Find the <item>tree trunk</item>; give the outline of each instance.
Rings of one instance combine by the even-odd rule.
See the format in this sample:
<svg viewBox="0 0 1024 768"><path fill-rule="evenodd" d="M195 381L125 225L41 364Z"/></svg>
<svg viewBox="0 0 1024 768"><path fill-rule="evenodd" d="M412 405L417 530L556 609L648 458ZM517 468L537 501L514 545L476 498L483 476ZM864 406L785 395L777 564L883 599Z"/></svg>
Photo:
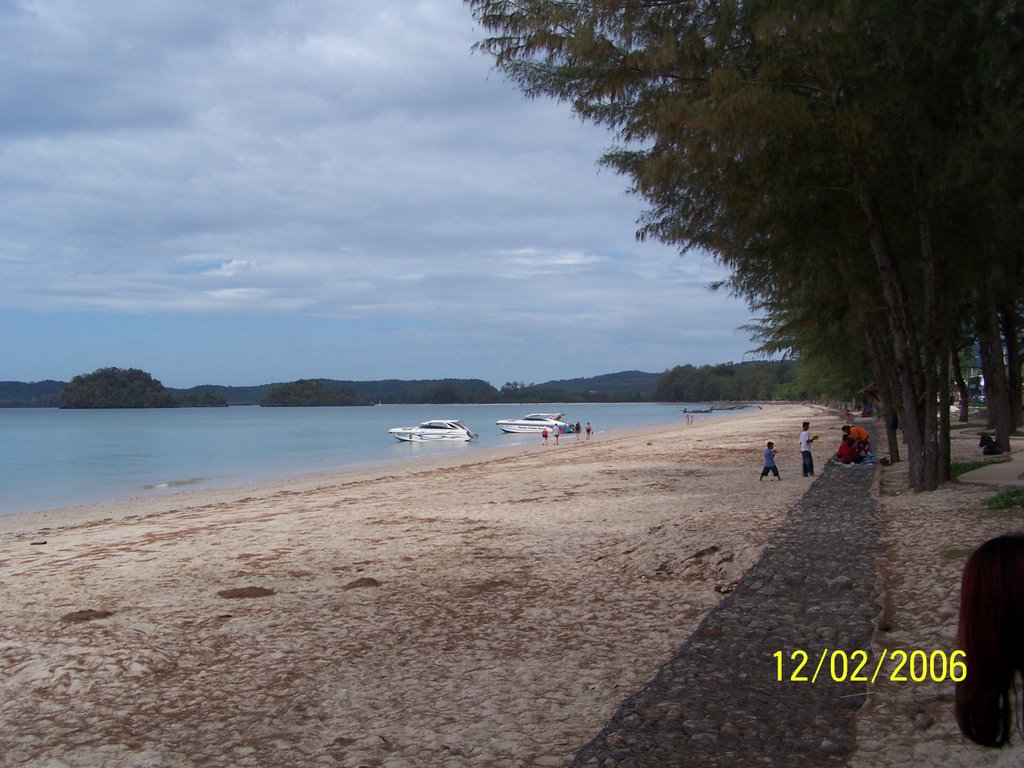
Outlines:
<svg viewBox="0 0 1024 768"><path fill-rule="evenodd" d="M1022 364L1021 349L1021 330L1020 317L1013 302L1006 302L1002 307L1000 313L1001 326L1006 347L1007 375L1007 384L1009 400L1011 424L1011 430L1019 429L1024 423L1024 392L1022 388L1021 368Z"/></svg>
<svg viewBox="0 0 1024 768"><path fill-rule="evenodd" d="M976 320L982 369L985 381L985 395L990 424L996 433L996 438L1004 452L1010 453L1009 436L1012 430L1012 420L1002 342L1000 337L999 320L993 297L993 287L990 279L986 279L976 307Z"/></svg>
<svg viewBox="0 0 1024 768"><path fill-rule="evenodd" d="M884 315L885 309L883 304L875 305L877 299L861 288L854 287L850 289L853 294L852 308L863 335L874 380L879 390L879 403L884 423L890 461L895 464L901 460L898 436L898 421L899 385L894 376L895 366L892 359L891 346L885 334L884 325L872 318ZM843 252L837 249L837 262L849 270L850 264ZM873 307L869 314L868 306Z"/></svg>
<svg viewBox="0 0 1024 768"><path fill-rule="evenodd" d="M869 238L887 308L886 314L889 324L895 372L900 388L904 409L902 427L907 445L909 485L916 490L935 490L926 486L925 456L926 422L930 419L935 424L935 401L928 402L921 370L921 355L913 329L914 325L910 304L902 278L895 263L882 217L876 200L862 185L857 192L867 222ZM927 476L935 483L934 468ZM933 426L928 432L935 432Z"/></svg>
<svg viewBox="0 0 1024 768"><path fill-rule="evenodd" d="M925 193L925 172L918 157L911 162L911 183L918 228L921 270L922 296L921 341L925 412L923 418L924 473L923 489L933 490L950 478L949 449L949 422L948 351L949 325L948 298L942 266L933 248L928 204ZM907 146L912 157L916 154L918 143L914 138L911 120L905 122L907 134ZM938 406L937 418L933 409Z"/></svg>
<svg viewBox="0 0 1024 768"><path fill-rule="evenodd" d="M893 464L901 461L898 434L898 401L899 383L894 378L895 367L892 362L891 346L887 345L884 340L878 338L873 326L867 324L867 319L862 317L862 324L865 328L865 336L868 353L876 383L880 390L880 400L890 460Z"/></svg>
<svg viewBox="0 0 1024 768"><path fill-rule="evenodd" d="M958 421L962 423L968 422L969 418L969 395L968 386L963 374L958 352L954 350L951 355L951 360L954 380L956 385L958 395L959 407Z"/></svg>
<svg viewBox="0 0 1024 768"><path fill-rule="evenodd" d="M950 377L950 354L943 354L941 359L938 379L940 383L938 403L939 407L938 416L937 454L936 469L939 483L944 483L951 479L950 413L951 409L950 389L947 385Z"/></svg>

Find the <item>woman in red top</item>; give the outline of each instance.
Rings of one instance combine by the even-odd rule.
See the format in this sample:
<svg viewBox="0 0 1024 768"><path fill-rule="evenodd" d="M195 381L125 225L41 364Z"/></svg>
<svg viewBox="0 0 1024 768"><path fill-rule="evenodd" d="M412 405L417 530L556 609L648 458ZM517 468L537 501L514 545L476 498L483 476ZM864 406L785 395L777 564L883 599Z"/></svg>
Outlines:
<svg viewBox="0 0 1024 768"><path fill-rule="evenodd" d="M854 441L848 436L844 435L841 441L835 456L838 461L845 464L852 463L858 458L854 445Z"/></svg>

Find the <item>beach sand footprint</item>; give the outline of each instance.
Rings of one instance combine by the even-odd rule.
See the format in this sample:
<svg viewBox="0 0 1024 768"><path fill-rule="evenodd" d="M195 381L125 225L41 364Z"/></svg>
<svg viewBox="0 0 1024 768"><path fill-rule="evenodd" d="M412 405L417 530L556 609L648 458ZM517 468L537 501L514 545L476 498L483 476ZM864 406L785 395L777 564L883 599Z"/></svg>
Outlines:
<svg viewBox="0 0 1024 768"><path fill-rule="evenodd" d="M113 611L90 609L85 609L68 613L62 616L60 620L65 623L73 624L108 618L113 615Z"/></svg>
<svg viewBox="0 0 1024 768"><path fill-rule="evenodd" d="M217 592L218 597L228 599L245 599L258 598L270 596L275 594L275 590L263 587L250 586L248 587L235 588L222 590Z"/></svg>

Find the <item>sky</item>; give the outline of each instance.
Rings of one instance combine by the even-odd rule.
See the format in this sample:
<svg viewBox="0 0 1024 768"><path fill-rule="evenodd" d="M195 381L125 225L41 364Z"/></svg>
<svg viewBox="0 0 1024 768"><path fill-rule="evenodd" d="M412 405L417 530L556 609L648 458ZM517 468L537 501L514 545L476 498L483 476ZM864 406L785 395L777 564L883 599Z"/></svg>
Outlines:
<svg viewBox="0 0 1024 768"><path fill-rule="evenodd" d="M142 368L172 388L205 384L247 385L320 377L346 380L464 378L532 383L636 369L657 372L682 364L702 365L751 359L753 344L742 326L754 322L743 302L707 286L726 275L710 256L634 239L644 201L628 194L629 181L597 163L615 139L606 129L581 122L566 103L526 98L471 45L486 36L461 0L138 0L0 0L0 380L63 380L107 366Z"/></svg>

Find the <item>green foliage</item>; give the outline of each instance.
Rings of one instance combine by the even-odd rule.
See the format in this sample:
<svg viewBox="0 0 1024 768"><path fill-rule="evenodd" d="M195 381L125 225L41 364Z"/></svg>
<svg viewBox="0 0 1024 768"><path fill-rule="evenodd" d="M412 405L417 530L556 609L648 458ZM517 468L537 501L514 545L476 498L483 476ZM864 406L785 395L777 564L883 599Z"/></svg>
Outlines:
<svg viewBox="0 0 1024 768"><path fill-rule="evenodd" d="M112 367L74 377L60 393L60 408L166 408L179 406L177 400L160 382L147 373L138 369L123 369Z"/></svg>
<svg viewBox="0 0 1024 768"><path fill-rule="evenodd" d="M253 386L202 385L186 389L172 389L171 391L185 404L193 402L229 405L252 405L259 404L269 393L275 385L270 384Z"/></svg>
<svg viewBox="0 0 1024 768"><path fill-rule="evenodd" d="M541 384L528 384L516 381L506 383L501 389L499 395L499 402L561 402L565 403L608 402L643 402L652 400L659 375L634 370L591 377L549 381Z"/></svg>
<svg viewBox="0 0 1024 768"><path fill-rule="evenodd" d="M303 379L277 386L272 389L260 405L266 407L299 406L339 406L366 405L367 401L360 401L357 397L355 391L350 388L342 389L337 389L326 386L323 379Z"/></svg>
<svg viewBox="0 0 1024 768"><path fill-rule="evenodd" d="M664 402L704 402L787 399L798 392L795 377L797 366L791 361L775 361L695 367L691 365L678 366L664 373L659 377L655 391L655 399Z"/></svg>
<svg viewBox="0 0 1024 768"><path fill-rule="evenodd" d="M222 395L210 392L196 392L177 395L178 404L182 407L228 407L228 400Z"/></svg>
<svg viewBox="0 0 1024 768"><path fill-rule="evenodd" d="M1006 490L984 501L985 506L991 509L1007 509L1020 507L1024 507L1024 489L1017 488Z"/></svg>
<svg viewBox="0 0 1024 768"><path fill-rule="evenodd" d="M8 408L17 407L55 407L59 405L59 398L61 390L66 386L65 382L50 380L29 383L12 381L0 382L0 407Z"/></svg>
<svg viewBox="0 0 1024 768"><path fill-rule="evenodd" d="M955 478L968 472L987 466L991 464L1002 463L1001 460L984 461L980 460L974 460L976 461L956 462L951 463L951 477Z"/></svg>
<svg viewBox="0 0 1024 768"><path fill-rule="evenodd" d="M1024 124L1024 78L1018 61L1024 45L1024 6L1014 0L811 2L789 0L737 3L635 2L631 0L465 0L490 36L478 44L530 96L547 95L569 103L580 117L610 127L620 143L602 161L631 180L632 190L647 203L637 236L711 254L732 272L725 286L761 314L761 352L797 356L807 368L797 390L813 385L841 392L875 382L886 403L903 411L912 486L931 489L944 478L935 405L944 389L944 366L957 345L954 325L962 307L1020 301L1024 287L1024 230L1018 225L1024 200L1020 125ZM688 393L706 399L713 393L705 389Z"/></svg>

